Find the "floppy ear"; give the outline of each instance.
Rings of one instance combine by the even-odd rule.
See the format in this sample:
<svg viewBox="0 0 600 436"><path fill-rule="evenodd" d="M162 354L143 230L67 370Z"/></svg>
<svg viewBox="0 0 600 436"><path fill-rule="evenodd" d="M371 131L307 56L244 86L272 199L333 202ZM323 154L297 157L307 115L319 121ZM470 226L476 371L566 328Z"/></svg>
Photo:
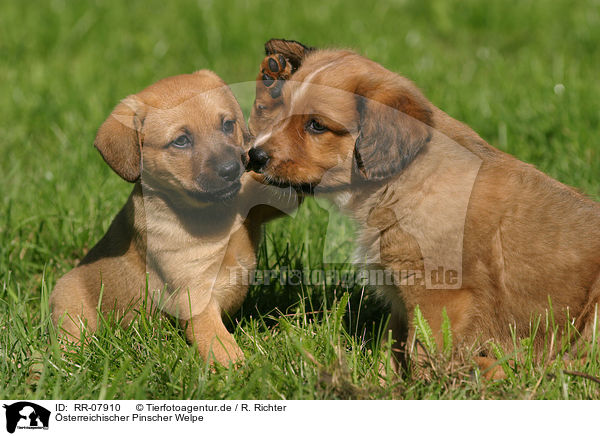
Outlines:
<svg viewBox="0 0 600 436"><path fill-rule="evenodd" d="M141 147L142 141L140 132L144 116L143 104L134 96L129 96L118 105L98 130L94 145L99 151L107 164L120 176L128 182L134 182L139 179L141 170Z"/></svg>
<svg viewBox="0 0 600 436"><path fill-rule="evenodd" d="M305 45L297 41L281 39L270 39L265 45L265 51L266 55L281 54L292 64L292 73L296 71L300 66L305 56L310 52L315 50L315 48L305 46Z"/></svg>
<svg viewBox="0 0 600 436"><path fill-rule="evenodd" d="M381 89L370 95L361 95L360 91L357 92L357 109L359 116L359 133L355 142L354 155L354 169L365 180L376 181L385 179L399 173L413 161L431 139L432 113L423 97L412 95L404 88L400 88L391 92Z"/></svg>

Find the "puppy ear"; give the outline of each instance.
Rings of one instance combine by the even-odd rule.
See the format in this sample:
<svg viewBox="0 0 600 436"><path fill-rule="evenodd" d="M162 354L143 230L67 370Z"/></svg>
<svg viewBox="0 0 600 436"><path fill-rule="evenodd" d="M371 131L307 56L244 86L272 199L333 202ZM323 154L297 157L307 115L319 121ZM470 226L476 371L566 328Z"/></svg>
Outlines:
<svg viewBox="0 0 600 436"><path fill-rule="evenodd" d="M359 133L355 142L354 155L354 167L356 172L361 175L363 179L374 181L382 180L399 173L413 161L431 139L432 113L423 97L410 95L405 88L391 93L380 90L376 96L362 95L357 91L357 109L359 116Z"/></svg>
<svg viewBox="0 0 600 436"><path fill-rule="evenodd" d="M309 47L299 42L293 40L277 39L270 39L265 45L265 51L266 55L281 54L292 64L292 73L296 71L300 66L306 55L310 52L315 50L315 48Z"/></svg>
<svg viewBox="0 0 600 436"><path fill-rule="evenodd" d="M141 170L141 128L143 120L143 104L134 96L129 96L118 105L98 130L94 145L99 151L107 164L120 176L128 182L134 182L139 179Z"/></svg>

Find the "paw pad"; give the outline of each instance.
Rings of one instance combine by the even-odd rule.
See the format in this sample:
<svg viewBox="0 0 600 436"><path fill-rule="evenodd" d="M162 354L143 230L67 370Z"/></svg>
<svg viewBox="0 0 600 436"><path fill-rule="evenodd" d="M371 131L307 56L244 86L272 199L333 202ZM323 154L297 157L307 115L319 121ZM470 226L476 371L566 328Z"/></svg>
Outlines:
<svg viewBox="0 0 600 436"><path fill-rule="evenodd" d="M287 80L291 75L291 65L282 54L274 54L266 57L261 64L261 79L264 86L269 89L269 92L272 98L278 98L281 94L281 89L283 85L283 81Z"/></svg>

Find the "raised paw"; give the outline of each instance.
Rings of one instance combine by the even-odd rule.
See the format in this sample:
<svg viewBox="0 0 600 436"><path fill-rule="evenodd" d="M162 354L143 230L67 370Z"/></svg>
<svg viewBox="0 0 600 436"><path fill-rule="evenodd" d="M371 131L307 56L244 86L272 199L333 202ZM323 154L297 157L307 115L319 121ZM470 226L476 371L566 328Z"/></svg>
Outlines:
<svg viewBox="0 0 600 436"><path fill-rule="evenodd" d="M281 89L285 80L290 78L292 71L292 64L281 54L273 54L264 58L261 64L260 71L260 79L263 85L268 89L270 96L274 99L280 98L281 93Z"/></svg>
<svg viewBox="0 0 600 436"><path fill-rule="evenodd" d="M252 134L256 135L269 127L276 120L279 109L281 108L282 100L281 96L282 88L286 80L290 79L293 69L292 63L283 55L278 53L274 53L264 58L261 64L259 73L256 80L256 95L249 122L249 129Z"/></svg>

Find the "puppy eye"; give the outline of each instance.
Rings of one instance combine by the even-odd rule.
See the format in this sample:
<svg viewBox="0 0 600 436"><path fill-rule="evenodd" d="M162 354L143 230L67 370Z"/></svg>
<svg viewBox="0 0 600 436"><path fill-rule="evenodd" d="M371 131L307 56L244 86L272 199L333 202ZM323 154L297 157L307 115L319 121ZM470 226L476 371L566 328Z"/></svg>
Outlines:
<svg viewBox="0 0 600 436"><path fill-rule="evenodd" d="M185 148L190 146L191 144L191 139L187 136L189 135L181 135L171 142L171 145L177 148Z"/></svg>
<svg viewBox="0 0 600 436"><path fill-rule="evenodd" d="M222 131L227 134L231 134L234 130L235 124L235 120L224 120L222 126Z"/></svg>
<svg viewBox="0 0 600 436"><path fill-rule="evenodd" d="M319 134L323 133L328 130L328 128L315 119L311 119L306 125L306 130L314 134Z"/></svg>

